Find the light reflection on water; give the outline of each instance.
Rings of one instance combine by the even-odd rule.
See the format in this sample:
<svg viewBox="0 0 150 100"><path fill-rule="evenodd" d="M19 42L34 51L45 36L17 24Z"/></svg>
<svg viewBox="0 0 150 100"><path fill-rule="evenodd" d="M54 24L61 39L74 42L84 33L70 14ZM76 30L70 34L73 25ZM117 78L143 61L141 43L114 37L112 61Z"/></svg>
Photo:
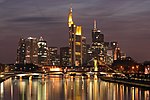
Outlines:
<svg viewBox="0 0 150 100"><path fill-rule="evenodd" d="M0 85L0 100L150 100L150 90L145 90L141 88L134 87L130 87L122 85L115 83L111 83L102 81L98 79L97 80L93 79L71 78L66 79L58 78L51 78L47 79L9 79L4 82L3 81Z"/></svg>

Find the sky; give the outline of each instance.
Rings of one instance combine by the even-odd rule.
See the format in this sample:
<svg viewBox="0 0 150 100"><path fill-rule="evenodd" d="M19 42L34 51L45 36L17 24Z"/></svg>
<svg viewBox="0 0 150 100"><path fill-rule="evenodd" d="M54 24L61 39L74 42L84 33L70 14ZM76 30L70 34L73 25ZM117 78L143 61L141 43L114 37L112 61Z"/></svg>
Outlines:
<svg viewBox="0 0 150 100"><path fill-rule="evenodd" d="M0 63L14 63L16 59L16 56L19 38L22 37L26 38L30 36L39 38L41 36L48 42L48 46L55 46L57 47L68 46L68 24L67 22L69 9L72 3L73 13L73 19L75 24L82 26L83 35L87 37L87 43L91 44L91 38L92 34L91 32L93 28L93 20L96 19L97 21L97 26L105 36L105 41L118 41L120 49L128 55L126 56L130 56L138 62L142 62L146 60L150 60L150 12L150 0L0 0Z"/></svg>

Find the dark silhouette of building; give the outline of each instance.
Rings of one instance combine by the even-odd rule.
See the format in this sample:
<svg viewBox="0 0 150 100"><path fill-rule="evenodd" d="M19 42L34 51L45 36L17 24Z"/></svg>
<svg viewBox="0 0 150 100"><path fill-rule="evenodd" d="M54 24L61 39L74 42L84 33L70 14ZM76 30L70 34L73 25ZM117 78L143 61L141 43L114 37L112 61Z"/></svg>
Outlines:
<svg viewBox="0 0 150 100"><path fill-rule="evenodd" d="M64 67L69 66L71 66L70 61L70 53L69 49L71 48L68 47L61 47L60 50L60 65Z"/></svg>
<svg viewBox="0 0 150 100"><path fill-rule="evenodd" d="M20 39L18 44L17 53L17 58L16 63L21 63L22 65L25 61L26 51L26 43L25 39L21 38Z"/></svg>
<svg viewBox="0 0 150 100"><path fill-rule="evenodd" d="M92 31L92 54L94 59L97 59L100 64L103 64L105 61L105 55L104 52L105 54L104 40L104 36L101 32L101 31L97 29L96 20L94 20L94 29Z"/></svg>
<svg viewBox="0 0 150 100"><path fill-rule="evenodd" d="M58 48L56 47L48 47L48 65L55 66L59 66L60 65L60 61L58 53Z"/></svg>

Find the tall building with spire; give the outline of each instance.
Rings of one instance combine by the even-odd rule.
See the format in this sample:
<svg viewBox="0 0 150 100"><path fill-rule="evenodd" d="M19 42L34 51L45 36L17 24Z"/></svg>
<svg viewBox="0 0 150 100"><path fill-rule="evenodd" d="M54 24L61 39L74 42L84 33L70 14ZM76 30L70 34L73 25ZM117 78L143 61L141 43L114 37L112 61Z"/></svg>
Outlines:
<svg viewBox="0 0 150 100"><path fill-rule="evenodd" d="M82 34L81 30L82 32L81 26L76 26L73 21L72 8L70 8L68 19L69 34L69 45L70 51L69 49L70 53L70 60L71 66L78 66L82 65Z"/></svg>
<svg viewBox="0 0 150 100"><path fill-rule="evenodd" d="M105 54L104 40L104 34L102 34L100 30L97 29L97 24L95 19L94 22L94 26L92 32L92 50L93 58L99 60L97 61L101 64L105 62L105 55L104 52Z"/></svg>

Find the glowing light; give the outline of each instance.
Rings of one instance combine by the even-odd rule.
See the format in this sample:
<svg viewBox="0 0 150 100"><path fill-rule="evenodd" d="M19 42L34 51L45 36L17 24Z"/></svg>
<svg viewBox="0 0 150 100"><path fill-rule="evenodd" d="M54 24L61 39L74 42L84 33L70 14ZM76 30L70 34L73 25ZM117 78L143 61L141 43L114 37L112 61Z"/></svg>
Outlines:
<svg viewBox="0 0 150 100"><path fill-rule="evenodd" d="M81 26L77 26L76 29L76 35L81 35L81 30L82 32Z"/></svg>
<svg viewBox="0 0 150 100"><path fill-rule="evenodd" d="M70 8L70 9L68 20L68 24L70 28L73 23L72 12L72 8Z"/></svg>
<svg viewBox="0 0 150 100"><path fill-rule="evenodd" d="M97 80L97 75L94 75L94 79Z"/></svg>
<svg viewBox="0 0 150 100"><path fill-rule="evenodd" d="M136 67L132 66L132 70L133 69Z"/></svg>
<svg viewBox="0 0 150 100"><path fill-rule="evenodd" d="M4 92L4 84L3 82L0 84L1 86L0 85L1 91L0 90L1 94L2 96Z"/></svg>
<svg viewBox="0 0 150 100"><path fill-rule="evenodd" d="M29 79L30 81L32 78L32 76L30 76Z"/></svg>
<svg viewBox="0 0 150 100"><path fill-rule="evenodd" d="M75 55L81 55L81 53L79 52L75 52Z"/></svg>
<svg viewBox="0 0 150 100"><path fill-rule="evenodd" d="M20 77L29 75L27 74L19 74L15 76L20 76Z"/></svg>
<svg viewBox="0 0 150 100"><path fill-rule="evenodd" d="M61 71L61 68L50 68L50 71Z"/></svg>
<svg viewBox="0 0 150 100"><path fill-rule="evenodd" d="M4 75L0 75L0 77L4 77Z"/></svg>
<svg viewBox="0 0 150 100"><path fill-rule="evenodd" d="M81 45L81 42L76 42L76 45Z"/></svg>
<svg viewBox="0 0 150 100"><path fill-rule="evenodd" d="M94 60L94 71L98 71L97 62L97 60Z"/></svg>

